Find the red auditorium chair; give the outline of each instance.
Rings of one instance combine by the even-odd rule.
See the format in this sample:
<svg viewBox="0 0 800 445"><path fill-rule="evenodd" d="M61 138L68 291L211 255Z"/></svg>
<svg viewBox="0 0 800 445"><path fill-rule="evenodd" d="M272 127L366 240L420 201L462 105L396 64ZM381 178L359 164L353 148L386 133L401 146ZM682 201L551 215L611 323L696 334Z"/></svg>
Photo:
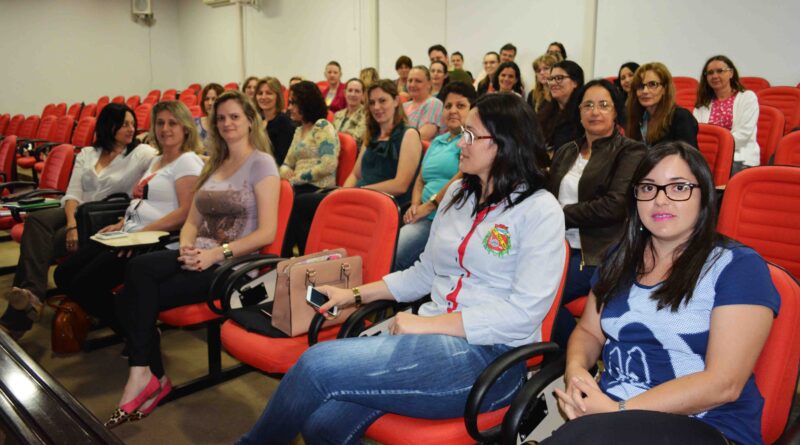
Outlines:
<svg viewBox="0 0 800 445"><path fill-rule="evenodd" d="M317 82L316 83L317 87L322 91L327 90L329 87L329 82L328 82L325 80Z"/></svg>
<svg viewBox="0 0 800 445"><path fill-rule="evenodd" d="M193 83L187 86L187 90L192 90L194 91L196 95L202 90L202 85L198 83Z"/></svg>
<svg viewBox="0 0 800 445"><path fill-rule="evenodd" d="M10 115L7 113L0 115L0 136L1 136L5 134L9 124L10 120Z"/></svg>
<svg viewBox="0 0 800 445"><path fill-rule="evenodd" d="M692 112L695 105L697 94L698 82L695 78L681 76L672 77L676 92L676 101L677 105L687 109Z"/></svg>
<svg viewBox="0 0 800 445"><path fill-rule="evenodd" d="M87 117L96 117L97 113L97 104L93 103L85 105L82 110L78 118L77 119L79 123L82 120Z"/></svg>
<svg viewBox="0 0 800 445"><path fill-rule="evenodd" d="M202 117L202 111L200 106L198 105L188 106L190 112L191 112L193 118L197 118Z"/></svg>
<svg viewBox="0 0 800 445"><path fill-rule="evenodd" d="M778 145L778 146L775 156L775 165L790 165L800 167L800 131L795 131L783 137Z"/></svg>
<svg viewBox="0 0 800 445"><path fill-rule="evenodd" d="M788 134L791 130L800 126L800 88L785 87L772 87L761 90L757 94L760 105L766 105L774 107L782 111L785 117L785 121L784 134Z"/></svg>
<svg viewBox="0 0 800 445"><path fill-rule="evenodd" d="M697 140L699 149L708 163L714 178L714 182L716 186L723 186L727 184L729 179L733 160L734 148L734 140L732 135L729 130L715 125L707 124L698 124L698 129Z"/></svg>
<svg viewBox="0 0 800 445"><path fill-rule="evenodd" d="M239 88L239 86L237 82L230 82L224 85L224 89L225 91L232 90L238 90Z"/></svg>
<svg viewBox="0 0 800 445"><path fill-rule="evenodd" d="M24 139L34 139L36 135L41 119L38 115L30 115L23 121L18 130L16 134L18 138L18 144Z"/></svg>
<svg viewBox="0 0 800 445"><path fill-rule="evenodd" d="M340 144L340 151L338 159L337 176L337 185L342 186L351 173L356 161L358 154L358 148L355 140L350 134L338 132Z"/></svg>
<svg viewBox="0 0 800 445"><path fill-rule="evenodd" d="M163 101L172 101L176 100L177 96L177 90L173 89L168 89L163 92L163 93L160 100Z"/></svg>
<svg viewBox="0 0 800 445"><path fill-rule="evenodd" d="M66 115L70 116L78 122L83 106L84 105L80 102L76 102L71 105L68 109L66 113Z"/></svg>
<svg viewBox="0 0 800 445"><path fill-rule="evenodd" d="M139 105L135 110L135 114L137 123L137 133L149 131L150 125L151 112L153 105L148 103Z"/></svg>
<svg viewBox="0 0 800 445"><path fill-rule="evenodd" d="M0 182L8 182L15 181L17 176L16 167L16 150L17 136L11 135L2 140L0 143ZM8 191L4 191L4 194L8 194Z"/></svg>
<svg viewBox="0 0 800 445"><path fill-rule="evenodd" d="M17 150L19 154L17 161L18 166L25 169L33 169L38 159L33 152L39 144L51 141L51 133L55 126L57 119L56 115L50 114L40 120L35 134L30 138L18 138L17 145ZM36 181L36 173L34 170L33 175L33 180Z"/></svg>
<svg viewBox="0 0 800 445"><path fill-rule="evenodd" d="M747 90L751 90L755 93L763 89L771 87L770 82L766 79L761 77L751 76L746 77L740 77L739 79L741 83Z"/></svg>
<svg viewBox="0 0 800 445"><path fill-rule="evenodd" d="M363 282L367 283L378 280L390 271L393 262L399 225L399 209L391 196L373 190L357 188L342 188L332 192L323 199L315 215L308 237L306 253L320 252L326 249L345 248L349 255L361 255L363 264ZM230 354L244 363L268 373L283 374L295 363L306 349L317 340L325 341L334 339L340 330L340 326L327 327L318 332L309 331L309 336L286 338L269 337L250 332L231 320L227 320L222 327L222 344Z"/></svg>
<svg viewBox="0 0 800 445"><path fill-rule="evenodd" d="M196 105L198 100L196 95L193 94L183 94L187 92L185 92L180 95L179 100L183 103L188 107ZM189 93L192 93L192 91L189 91Z"/></svg>
<svg viewBox="0 0 800 445"><path fill-rule="evenodd" d="M96 117L85 117L79 121L72 135L71 143L75 148L76 152L84 147L93 145L94 141L94 134L96 122Z"/></svg>
<svg viewBox="0 0 800 445"><path fill-rule="evenodd" d="M159 97L157 96L147 96L142 102L142 104L148 104L154 105L159 102Z"/></svg>
<svg viewBox="0 0 800 445"><path fill-rule="evenodd" d="M141 101L141 100L140 96L136 95L131 95L126 101L126 105L130 108L134 110L138 107Z"/></svg>
<svg viewBox="0 0 800 445"><path fill-rule="evenodd" d="M165 402L179 398L219 383L232 379L249 371L247 367L239 366L223 370L221 366L221 360L220 327L222 319L219 309L220 305L219 300L186 305L163 311L158 315L161 322L171 326L184 327L205 325L207 330L208 356L208 374L184 384L175 386L172 393L165 398ZM275 238L271 244L262 249L260 253L266 255L279 256L282 249L289 218L293 207L294 193L292 186L287 180L281 180L278 215L278 226ZM232 260L231 265L245 260L240 258Z"/></svg>
<svg viewBox="0 0 800 445"><path fill-rule="evenodd" d="M58 117L66 115L67 110L67 106L66 103L61 102L63 103L56 104L54 111L54 114Z"/></svg>
<svg viewBox="0 0 800 445"><path fill-rule="evenodd" d="M334 119L334 114L332 111L328 110L326 120L327 120L332 123Z"/></svg>
<svg viewBox="0 0 800 445"><path fill-rule="evenodd" d="M33 157L38 161L34 164L34 173L38 173L42 172L44 165L44 161L40 160L48 155L49 150L53 147L59 144L69 144L72 138L73 131L75 127L75 121L73 117L66 115L58 117L48 139L50 141L37 147Z"/></svg>
<svg viewBox="0 0 800 445"><path fill-rule="evenodd" d="M124 104L125 102L125 97L121 95L115 97L110 101L113 103Z"/></svg>
<svg viewBox="0 0 800 445"><path fill-rule="evenodd" d="M774 153L783 134L785 122L784 114L776 108L765 105L760 105L759 117L757 124L757 142L760 148L760 165L765 165L769 164L770 159Z"/></svg>
<svg viewBox="0 0 800 445"><path fill-rule="evenodd" d="M149 91L147 95L146 94L146 99L151 97L155 97L156 102L158 102L161 96L161 90L159 89L154 89L150 91Z"/></svg>
<svg viewBox="0 0 800 445"><path fill-rule="evenodd" d="M19 114L12 116L5 131L2 136L17 136L22 125L25 119L25 115Z"/></svg>
<svg viewBox="0 0 800 445"><path fill-rule="evenodd" d="M55 110L56 106L53 102L49 104L45 105L40 116L43 118L51 115L55 115Z"/></svg>
<svg viewBox="0 0 800 445"><path fill-rule="evenodd" d="M728 183L721 206L718 225L718 231L754 249L768 261L785 268L796 277L800 277L800 168L791 166L763 166L746 169L736 174Z"/></svg>
<svg viewBox="0 0 800 445"><path fill-rule="evenodd" d="M95 110L96 110L95 118L96 117L98 117L102 111L103 108L110 102L108 96L103 96L98 99Z"/></svg>

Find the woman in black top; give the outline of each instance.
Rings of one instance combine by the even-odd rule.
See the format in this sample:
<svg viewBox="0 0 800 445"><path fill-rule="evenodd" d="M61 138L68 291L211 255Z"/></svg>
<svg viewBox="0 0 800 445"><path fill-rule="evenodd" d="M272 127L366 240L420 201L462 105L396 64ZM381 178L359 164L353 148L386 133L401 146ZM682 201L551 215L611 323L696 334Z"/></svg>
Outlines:
<svg viewBox="0 0 800 445"><path fill-rule="evenodd" d="M582 69L576 62L565 60L554 65L548 78L548 83L552 100L541 108L536 115L542 128L548 150L552 151L575 139L576 135L575 131L577 124L576 118L571 111L574 107L574 101L578 100L576 93L584 84L584 74Z"/></svg>
<svg viewBox="0 0 800 445"><path fill-rule="evenodd" d="M256 83L256 102L273 149L273 154L278 165L282 165L285 157L293 138L296 126L294 122L282 111L285 107L283 94L281 85L277 78L271 77L265 77Z"/></svg>

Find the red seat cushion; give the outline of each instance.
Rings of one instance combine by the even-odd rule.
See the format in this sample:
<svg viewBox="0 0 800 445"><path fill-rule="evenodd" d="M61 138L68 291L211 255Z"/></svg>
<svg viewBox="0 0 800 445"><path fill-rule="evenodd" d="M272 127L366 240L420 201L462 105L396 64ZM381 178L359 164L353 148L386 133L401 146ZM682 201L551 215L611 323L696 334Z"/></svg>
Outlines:
<svg viewBox="0 0 800 445"><path fill-rule="evenodd" d="M285 374L308 348L308 339L306 335L290 338L274 338L250 332L229 319L222 325L221 336L223 347L233 356L247 364L265 372ZM336 339L340 326L334 326L320 331L318 338L319 342Z"/></svg>
<svg viewBox="0 0 800 445"><path fill-rule="evenodd" d="M392 414L385 414L370 426L366 433L366 437L382 443L390 443L394 445L416 445L420 444L455 445L470 445L475 443L466 430L463 418L435 420L413 418ZM478 415L478 425L481 430L500 424L508 408L504 407L498 410Z"/></svg>
<svg viewBox="0 0 800 445"><path fill-rule="evenodd" d="M580 317L584 310L588 297L586 296L582 296L566 304L565 305L566 309L575 317Z"/></svg>
<svg viewBox="0 0 800 445"><path fill-rule="evenodd" d="M0 230L8 230L12 228L18 222L11 216L0 216Z"/></svg>
<svg viewBox="0 0 800 445"><path fill-rule="evenodd" d="M24 224L20 223L18 223L12 227L10 232L12 239L18 243L22 240L21 239L24 229Z"/></svg>
<svg viewBox="0 0 800 445"><path fill-rule="evenodd" d="M17 165L22 168L30 169L34 166L37 161L35 157L31 156L24 156L17 159Z"/></svg>
<svg viewBox="0 0 800 445"><path fill-rule="evenodd" d="M34 164L34 168L36 172L41 173L43 170L45 162L43 161L39 161Z"/></svg>
<svg viewBox="0 0 800 445"><path fill-rule="evenodd" d="M202 302L174 308L160 312L159 316L159 320L169 325L181 327L194 325L204 323L221 317L220 315L210 310L206 302ZM218 300L215 306L220 307Z"/></svg>

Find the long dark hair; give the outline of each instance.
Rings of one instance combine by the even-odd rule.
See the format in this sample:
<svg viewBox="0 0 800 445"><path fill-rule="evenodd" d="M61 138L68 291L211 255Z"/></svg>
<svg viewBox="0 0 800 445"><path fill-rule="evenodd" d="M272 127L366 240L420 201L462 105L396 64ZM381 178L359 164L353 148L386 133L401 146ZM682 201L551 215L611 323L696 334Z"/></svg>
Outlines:
<svg viewBox="0 0 800 445"><path fill-rule="evenodd" d="M504 62L499 65L492 79L492 84L495 90L499 92L500 90L499 80L499 76L502 71L507 68L511 68L514 72L517 80L516 84L511 89L521 95L523 94L524 90L521 74L520 70L518 66L515 62L510 61L508 62Z"/></svg>
<svg viewBox="0 0 800 445"><path fill-rule="evenodd" d="M630 73L635 73L637 69L641 66L635 62L626 62L620 66L617 77L614 81L614 84L618 90L621 94L625 101L627 101L628 95L623 89L621 83L621 78L622 70L626 68L632 72Z"/></svg>
<svg viewBox="0 0 800 445"><path fill-rule="evenodd" d="M545 186L545 170L548 163L548 158L541 131L531 109L522 98L512 93L488 94L479 98L474 105L482 122L497 146L497 154L491 167L488 180L493 184L493 191L482 204L478 198L483 194L480 178L476 175L464 174L461 187L445 211L454 204L460 209L473 194L476 198L473 216L486 207L504 202L510 207L514 206ZM512 194L516 191L520 192L512 200Z"/></svg>
<svg viewBox="0 0 800 445"><path fill-rule="evenodd" d="M633 174L631 184L635 185L651 172L653 168L667 156L678 155L686 162L699 185L693 192L701 194L700 211L692 233L687 242L675 250L672 267L668 277L650 297L657 301L659 309L669 306L673 312L678 310L681 304L690 300L702 273L707 270L704 266L714 248L727 239L716 232L717 208L713 177L705 158L698 150L683 142L677 141L660 144L648 151ZM627 196L628 217L620 242L610 252L599 270L599 280L593 288L598 311L613 298L632 286L638 276L646 273L644 258L652 244L652 234L643 227L632 186Z"/></svg>
<svg viewBox="0 0 800 445"><path fill-rule="evenodd" d="M730 80L730 85L732 90L738 92L742 92L746 89L740 80L738 71L732 61L727 56L721 55L716 55L708 59L704 65L700 76L700 80L698 85L697 96L695 107L699 108L710 105L712 99L716 97L715 93L708 83L706 72L710 63L714 61L719 61L724 63L727 67L731 69L733 74Z"/></svg>
<svg viewBox="0 0 800 445"><path fill-rule="evenodd" d="M117 132L124 124L126 114L129 113L133 116L135 134L138 127L136 116L133 110L124 104L110 103L102 109L102 110L96 121L95 134L95 147L108 152L112 151L116 141L115 136ZM134 137L132 141L126 148L124 155L126 155L141 143Z"/></svg>
<svg viewBox="0 0 800 445"><path fill-rule="evenodd" d="M570 60L562 60L551 67L551 74L553 69L559 68L565 71L568 75L570 79L577 83L576 87L571 94L563 110L559 106L557 100L553 99L542 107L538 116L543 131L548 144L552 142L552 138L557 128L566 122L574 130L575 122L573 121L576 115L571 111L577 107L577 103L581 100L582 96L578 94L584 84L584 73L581 67L577 63ZM557 150L560 147L552 147Z"/></svg>
<svg viewBox="0 0 800 445"><path fill-rule="evenodd" d="M314 123L321 119L327 118L328 109L324 99L319 89L313 82L307 81L300 81L290 87L289 93L295 105L299 110L303 123Z"/></svg>

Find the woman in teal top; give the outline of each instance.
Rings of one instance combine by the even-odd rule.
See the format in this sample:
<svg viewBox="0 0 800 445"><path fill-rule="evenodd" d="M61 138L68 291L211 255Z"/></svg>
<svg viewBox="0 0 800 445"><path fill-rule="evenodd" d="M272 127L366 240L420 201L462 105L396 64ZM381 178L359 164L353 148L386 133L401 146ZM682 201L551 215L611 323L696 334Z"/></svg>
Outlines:
<svg viewBox="0 0 800 445"><path fill-rule="evenodd" d="M427 242L432 222L435 216L439 202L452 181L461 177L459 162L461 151L457 144L461 138L462 125L477 96L473 86L458 81L445 86L441 93L444 100L444 121L450 131L433 139L423 159L420 173L416 179L412 194L411 205L404 215L404 226L400 229L394 270L403 270L410 267L417 261Z"/></svg>

